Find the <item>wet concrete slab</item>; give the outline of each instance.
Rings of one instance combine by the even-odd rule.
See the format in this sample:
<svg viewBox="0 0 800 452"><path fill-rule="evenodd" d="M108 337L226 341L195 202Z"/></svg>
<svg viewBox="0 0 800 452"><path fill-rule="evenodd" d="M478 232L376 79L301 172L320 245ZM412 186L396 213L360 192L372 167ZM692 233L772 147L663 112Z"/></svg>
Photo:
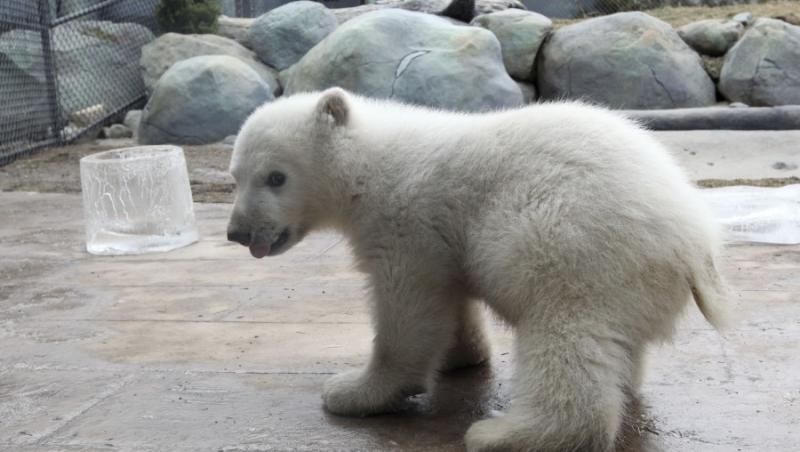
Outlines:
<svg viewBox="0 0 800 452"><path fill-rule="evenodd" d="M223 239L229 205L197 204L197 214L202 236L200 243L169 253L119 257L90 256L84 252L80 199L77 195L13 193L0 194L0 450L29 452L50 451L147 451L402 450L463 451L462 436L471 422L503 410L509 406L512 336L504 326L492 320L493 365L439 376L434 392L409 399L400 413L361 419L338 418L323 411L320 397L322 382L332 374L364 365L372 338L362 276L353 270L348 248L339 235L315 234L282 257L258 261ZM726 248L724 272L736 290L732 304L739 323L723 337L711 329L692 307L680 324L674 342L651 349L642 398L630 411L619 451L797 451L800 444L800 258L800 246L738 246Z"/></svg>

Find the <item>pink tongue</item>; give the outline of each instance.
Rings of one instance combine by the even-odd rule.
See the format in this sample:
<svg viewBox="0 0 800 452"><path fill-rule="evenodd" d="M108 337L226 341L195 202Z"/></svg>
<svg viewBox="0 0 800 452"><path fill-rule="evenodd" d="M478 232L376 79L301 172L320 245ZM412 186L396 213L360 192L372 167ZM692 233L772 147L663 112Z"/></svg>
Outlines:
<svg viewBox="0 0 800 452"><path fill-rule="evenodd" d="M251 255L256 258L260 259L268 255L270 251L270 244L251 244L249 248Z"/></svg>

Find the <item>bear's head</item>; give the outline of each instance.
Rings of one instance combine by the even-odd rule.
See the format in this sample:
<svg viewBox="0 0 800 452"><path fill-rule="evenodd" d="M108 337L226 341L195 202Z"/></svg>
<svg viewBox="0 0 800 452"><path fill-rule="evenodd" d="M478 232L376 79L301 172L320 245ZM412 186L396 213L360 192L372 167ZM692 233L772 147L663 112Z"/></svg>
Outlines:
<svg viewBox="0 0 800 452"><path fill-rule="evenodd" d="M319 93L310 93L291 96L266 104L254 112L244 124L235 142L230 168L236 184L235 201L227 232L228 239L249 247L252 256L259 258L281 254L303 239L310 230L329 225L337 197L337 187L327 177L326 163L330 160L332 151L348 126L349 108L348 94L337 87Z"/></svg>

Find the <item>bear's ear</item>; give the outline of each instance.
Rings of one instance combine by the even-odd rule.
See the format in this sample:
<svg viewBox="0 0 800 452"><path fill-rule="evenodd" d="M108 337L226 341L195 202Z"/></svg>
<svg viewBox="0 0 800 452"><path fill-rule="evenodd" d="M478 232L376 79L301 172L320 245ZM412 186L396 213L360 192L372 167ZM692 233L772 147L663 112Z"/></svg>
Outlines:
<svg viewBox="0 0 800 452"><path fill-rule="evenodd" d="M321 120L331 123L336 126L345 126L349 118L349 106L346 92L340 88L330 88L322 93L322 95L317 105L317 113Z"/></svg>

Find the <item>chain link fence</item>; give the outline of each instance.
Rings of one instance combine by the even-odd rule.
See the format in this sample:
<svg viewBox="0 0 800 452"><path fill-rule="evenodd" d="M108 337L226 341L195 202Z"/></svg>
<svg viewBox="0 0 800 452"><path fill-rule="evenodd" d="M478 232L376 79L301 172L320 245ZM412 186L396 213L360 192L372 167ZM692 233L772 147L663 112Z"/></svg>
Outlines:
<svg viewBox="0 0 800 452"><path fill-rule="evenodd" d="M40 147L68 143L106 124L145 99L145 90L139 68L140 48L155 37L156 25L154 12L159 0L1 0L0 5L0 98L3 104L0 110L0 166Z"/></svg>

